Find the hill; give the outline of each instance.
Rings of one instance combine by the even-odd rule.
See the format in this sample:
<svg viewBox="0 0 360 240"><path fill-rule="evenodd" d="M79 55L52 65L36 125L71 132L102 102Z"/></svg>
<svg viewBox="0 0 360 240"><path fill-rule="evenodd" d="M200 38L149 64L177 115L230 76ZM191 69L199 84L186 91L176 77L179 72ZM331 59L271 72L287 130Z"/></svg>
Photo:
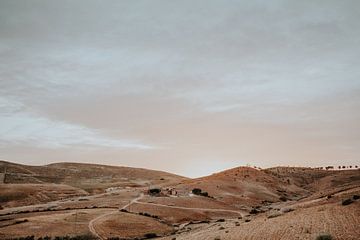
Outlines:
<svg viewBox="0 0 360 240"><path fill-rule="evenodd" d="M5 161L0 161L0 167L1 179L4 184L0 184L0 190L2 194L0 201L0 205L5 205L11 201L11 206L24 205L25 203L34 204L72 197L105 192L108 188L125 188L144 187L156 185L160 186L175 183L187 178L164 172L138 168L111 166L93 164L71 163L58 163L41 166L31 166L7 162Z"/></svg>
<svg viewBox="0 0 360 240"><path fill-rule="evenodd" d="M100 239L116 238L125 239L143 239L150 236L158 236L162 239L304 239L315 239L319 234L328 233L336 239L360 239L360 233L357 227L360 223L359 215L360 193L360 170L323 170L307 168L278 167L261 170L248 167L238 167L200 178L190 179L164 172L136 168L118 167L91 164L59 163L42 166L29 166L0 161L0 168L4 184L0 184L0 204L5 209L0 209L0 239L31 236L38 237L72 235L92 235ZM148 191L150 187L155 187L154 191Z"/></svg>

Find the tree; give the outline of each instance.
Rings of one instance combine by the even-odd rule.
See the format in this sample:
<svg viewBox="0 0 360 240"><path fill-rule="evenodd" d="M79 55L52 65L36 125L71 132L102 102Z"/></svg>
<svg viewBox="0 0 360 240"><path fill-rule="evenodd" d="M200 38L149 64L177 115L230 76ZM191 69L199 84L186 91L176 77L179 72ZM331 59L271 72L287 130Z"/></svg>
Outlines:
<svg viewBox="0 0 360 240"><path fill-rule="evenodd" d="M341 169L341 166L338 166L338 169Z"/></svg>
<svg viewBox="0 0 360 240"><path fill-rule="evenodd" d="M347 166L342 166L343 169L347 168L345 167Z"/></svg>
<svg viewBox="0 0 360 240"><path fill-rule="evenodd" d="M161 190L162 189L156 188L151 188L153 189L149 189L148 192L150 195L155 195L160 194Z"/></svg>

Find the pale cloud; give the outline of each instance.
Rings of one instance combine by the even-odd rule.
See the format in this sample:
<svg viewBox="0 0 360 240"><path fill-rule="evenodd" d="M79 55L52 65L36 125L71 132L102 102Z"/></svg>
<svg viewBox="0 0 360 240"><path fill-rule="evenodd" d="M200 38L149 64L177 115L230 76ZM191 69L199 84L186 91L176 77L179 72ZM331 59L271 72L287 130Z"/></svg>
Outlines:
<svg viewBox="0 0 360 240"><path fill-rule="evenodd" d="M5 148L14 145L20 145L44 148L67 148L71 147L80 148L97 148L101 147L127 149L149 150L155 147L134 140L118 139L104 136L100 130L92 129L79 125L61 121L52 120L42 116L29 112L23 104L2 98L0 98L0 147Z"/></svg>

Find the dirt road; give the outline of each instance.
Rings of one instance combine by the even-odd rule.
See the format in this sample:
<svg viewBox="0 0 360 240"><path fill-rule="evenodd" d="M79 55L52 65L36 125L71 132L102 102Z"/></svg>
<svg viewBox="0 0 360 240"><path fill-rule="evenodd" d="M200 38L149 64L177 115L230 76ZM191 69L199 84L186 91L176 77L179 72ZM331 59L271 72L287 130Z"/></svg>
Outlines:
<svg viewBox="0 0 360 240"><path fill-rule="evenodd" d="M176 206L172 206L160 204L155 203L141 202L137 201L140 199L133 199L135 200L131 203L135 203L145 205L149 205L163 207L176 209L191 210L205 211L220 212L228 212L240 214L242 217L244 213L245 215L245 212L238 211L234 210L224 209L204 208L195 208Z"/></svg>
<svg viewBox="0 0 360 240"><path fill-rule="evenodd" d="M107 238L105 238L103 237L98 234L95 228L95 223L99 220L108 216L119 212L119 210L116 210L109 212L99 216L93 219L89 222L88 227L91 233L98 238L102 240ZM120 209L124 209L128 207L132 204L136 202L144 197L145 196L141 193L139 196L133 199L127 204Z"/></svg>

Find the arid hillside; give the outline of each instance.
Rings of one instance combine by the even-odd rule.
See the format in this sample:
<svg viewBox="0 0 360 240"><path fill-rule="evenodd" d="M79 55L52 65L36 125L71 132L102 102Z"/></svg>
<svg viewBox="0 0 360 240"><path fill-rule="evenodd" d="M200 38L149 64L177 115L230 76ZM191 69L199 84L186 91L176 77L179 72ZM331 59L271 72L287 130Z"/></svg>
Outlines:
<svg viewBox="0 0 360 240"><path fill-rule="evenodd" d="M72 163L58 163L41 166L30 166L12 163L4 161L0 161L0 173L5 174L3 182L8 183L47 183L64 184L83 189L90 192L98 190L102 190L114 186L129 187L150 186L156 184L167 184L181 180L186 178L177 175L164 172L138 168L110 166L94 164Z"/></svg>
<svg viewBox="0 0 360 240"><path fill-rule="evenodd" d="M0 187L1 194L0 201L0 206L17 206L41 203L78 196L83 196L91 194L100 193L118 188L150 187L154 185L159 186L167 185L184 180L186 178L165 172L136 168L74 163L59 163L42 166L30 166L12 163L4 161L0 161L1 182Z"/></svg>
<svg viewBox="0 0 360 240"><path fill-rule="evenodd" d="M1 178L0 189L0 239L13 239L34 235L35 239L47 236L54 238L58 236L81 236L85 239L144 239L154 237L165 239L202 239L206 240L223 239L261 239L288 240L303 239L314 240L321 234L329 235L338 240L360 240L359 224L360 198L360 170L323 170L307 168L279 167L261 170L249 167L238 167L200 178L190 179L168 173L143 169L86 164L68 163L51 164L46 166L27 166L0 161Z"/></svg>
<svg viewBox="0 0 360 240"><path fill-rule="evenodd" d="M187 180L177 186L179 188L183 191L190 191L196 187L209 194L209 196L225 203L239 207L239 206L248 207L252 205L257 205L266 203L270 203L287 200L297 199L308 194L308 190L285 180L272 174L268 174L267 172L249 167L240 167L213 174L209 176L200 178Z"/></svg>

